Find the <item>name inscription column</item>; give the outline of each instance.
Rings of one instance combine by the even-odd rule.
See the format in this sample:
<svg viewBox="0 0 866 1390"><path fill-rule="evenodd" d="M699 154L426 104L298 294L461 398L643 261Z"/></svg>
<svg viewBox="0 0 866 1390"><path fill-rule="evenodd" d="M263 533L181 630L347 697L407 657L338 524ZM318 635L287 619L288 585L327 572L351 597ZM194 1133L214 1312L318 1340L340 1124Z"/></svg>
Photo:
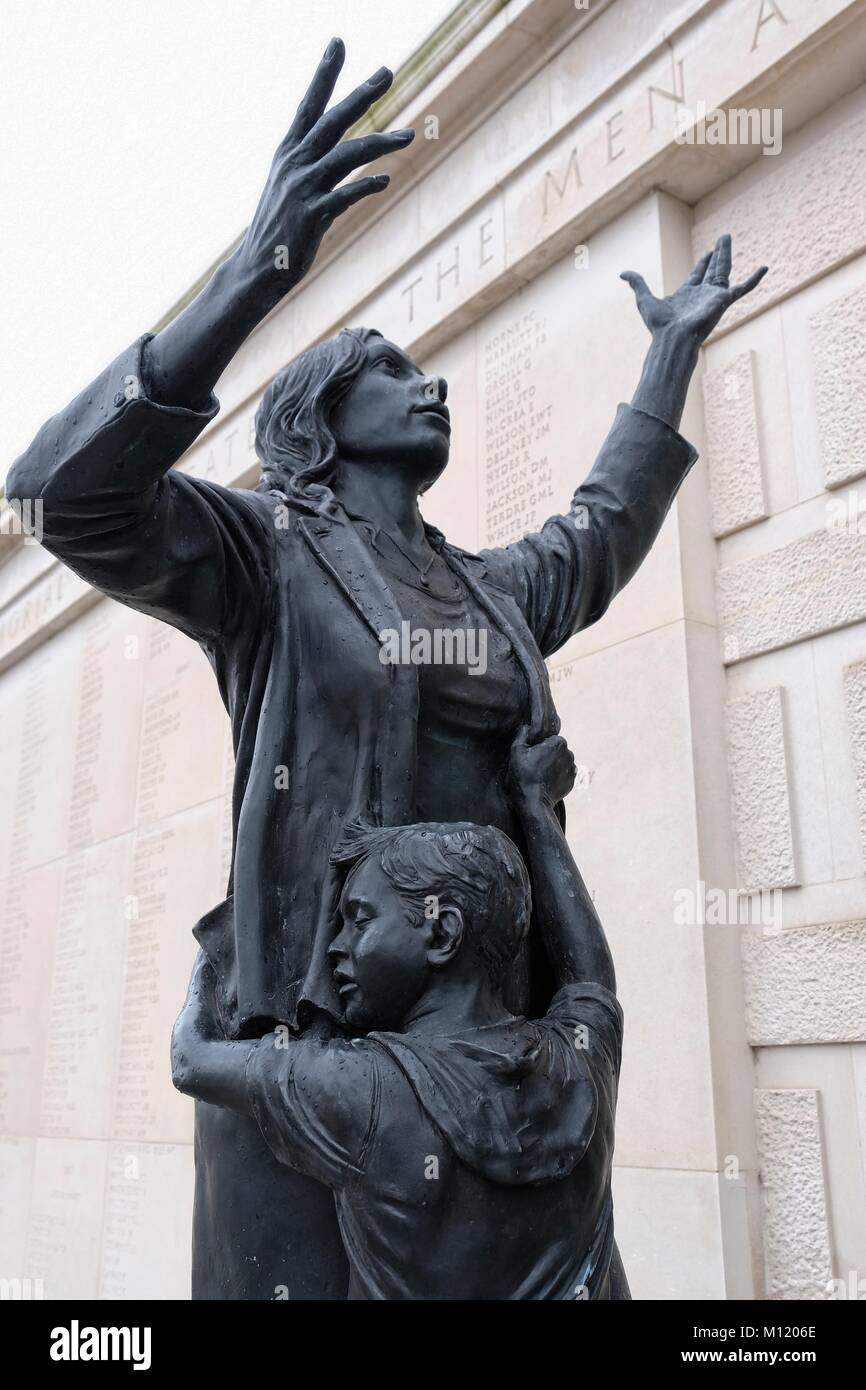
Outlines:
<svg viewBox="0 0 866 1390"><path fill-rule="evenodd" d="M540 361L547 342L547 317L530 307L495 328L479 343L481 475L485 485L480 513L487 546L503 545L534 529L546 519L554 503L553 470L548 447L554 399L544 380Z"/></svg>

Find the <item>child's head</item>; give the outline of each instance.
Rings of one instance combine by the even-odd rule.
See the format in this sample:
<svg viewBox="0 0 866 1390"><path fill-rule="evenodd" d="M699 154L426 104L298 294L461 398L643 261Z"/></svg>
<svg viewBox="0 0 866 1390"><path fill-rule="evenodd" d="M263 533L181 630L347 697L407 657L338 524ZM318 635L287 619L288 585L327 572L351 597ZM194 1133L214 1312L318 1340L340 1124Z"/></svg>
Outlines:
<svg viewBox="0 0 866 1390"><path fill-rule="evenodd" d="M531 902L528 876L522 858L511 840L498 829L466 823L426 823L394 828L369 828L352 824L331 856L333 863L347 869L340 902L341 930L328 952L348 1024L358 1032L399 1027L442 970L456 981L468 971L484 971L488 985L497 993L504 973L528 930Z"/></svg>

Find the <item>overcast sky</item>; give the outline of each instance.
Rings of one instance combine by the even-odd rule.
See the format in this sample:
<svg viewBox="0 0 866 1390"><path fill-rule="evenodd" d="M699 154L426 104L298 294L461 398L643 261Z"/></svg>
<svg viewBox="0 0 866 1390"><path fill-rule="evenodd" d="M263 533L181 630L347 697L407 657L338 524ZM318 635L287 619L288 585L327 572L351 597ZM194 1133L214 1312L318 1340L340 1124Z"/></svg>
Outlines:
<svg viewBox="0 0 866 1390"><path fill-rule="evenodd" d="M327 42L335 34L344 38L349 52L336 99L384 63L396 69L455 6L454 0L95 0L0 0L0 189L3 198L2 293L3 330L0 339L0 478L46 416L58 409L129 341L153 325L247 224L276 146Z"/></svg>

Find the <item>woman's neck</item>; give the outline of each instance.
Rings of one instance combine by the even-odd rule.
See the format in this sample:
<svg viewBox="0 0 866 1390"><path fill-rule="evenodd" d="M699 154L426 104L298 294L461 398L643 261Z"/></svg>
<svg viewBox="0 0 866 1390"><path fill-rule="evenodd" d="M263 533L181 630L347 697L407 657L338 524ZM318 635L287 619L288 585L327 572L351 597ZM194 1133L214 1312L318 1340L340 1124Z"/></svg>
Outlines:
<svg viewBox="0 0 866 1390"><path fill-rule="evenodd" d="M348 511L364 516L386 531L395 532L411 545L426 545L426 535L418 504L417 481L405 471L371 465L341 467L333 490L338 499Z"/></svg>

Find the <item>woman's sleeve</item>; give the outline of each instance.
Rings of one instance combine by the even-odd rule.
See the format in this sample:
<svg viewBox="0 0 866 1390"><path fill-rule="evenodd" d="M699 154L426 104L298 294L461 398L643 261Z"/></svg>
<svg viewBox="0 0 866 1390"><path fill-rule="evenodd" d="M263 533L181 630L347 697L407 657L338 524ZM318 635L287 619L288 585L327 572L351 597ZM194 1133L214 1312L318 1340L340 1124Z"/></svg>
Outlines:
<svg viewBox="0 0 866 1390"><path fill-rule="evenodd" d="M697 451L663 420L622 404L591 473L575 493L568 514L551 517L541 530L505 547L483 551L480 556L492 581L514 595L544 656L550 656L574 634L596 622L639 567L654 542L679 487L697 457Z"/></svg>
<svg viewBox="0 0 866 1390"><path fill-rule="evenodd" d="M62 412L47 421L7 475L6 494L30 516L43 545L89 583L111 597L173 625L200 641L214 642L224 638L260 598L269 571L270 539L263 511L250 494L209 483L172 469L220 408L214 396L203 411L161 405L149 395L142 358L147 335L124 352Z"/></svg>

